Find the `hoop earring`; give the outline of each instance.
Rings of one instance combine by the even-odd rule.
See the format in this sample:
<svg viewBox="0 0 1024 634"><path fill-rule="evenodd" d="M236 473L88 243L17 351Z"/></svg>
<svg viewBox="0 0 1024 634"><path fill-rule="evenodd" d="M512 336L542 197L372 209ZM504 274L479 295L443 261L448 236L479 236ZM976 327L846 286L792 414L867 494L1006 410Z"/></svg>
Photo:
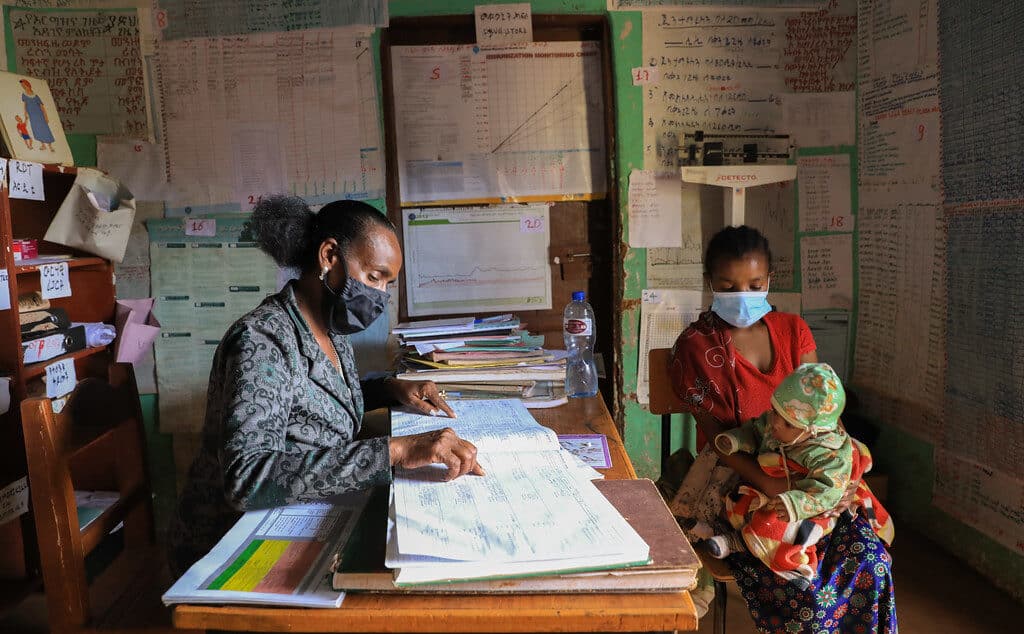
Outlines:
<svg viewBox="0 0 1024 634"><path fill-rule="evenodd" d="M324 281L326 276L329 272L330 268L325 266L322 270L319 276L320 281Z"/></svg>

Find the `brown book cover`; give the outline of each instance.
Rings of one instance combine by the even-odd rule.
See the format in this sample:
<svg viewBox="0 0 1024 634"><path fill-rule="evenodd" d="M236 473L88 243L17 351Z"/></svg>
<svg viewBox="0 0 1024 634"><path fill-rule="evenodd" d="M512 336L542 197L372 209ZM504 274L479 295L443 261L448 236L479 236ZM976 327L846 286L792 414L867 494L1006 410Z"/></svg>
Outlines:
<svg viewBox="0 0 1024 634"><path fill-rule="evenodd" d="M594 484L617 509L649 546L651 563L642 566L572 574L432 584L398 587L393 584L393 572L383 567L386 544L387 510L388 495L386 489L377 490L364 511L364 517L352 538L338 558L332 584L336 590L399 593L460 593L464 594L519 593L574 593L597 592L609 593L672 592L694 588L700 561L652 481L645 480L595 480Z"/></svg>

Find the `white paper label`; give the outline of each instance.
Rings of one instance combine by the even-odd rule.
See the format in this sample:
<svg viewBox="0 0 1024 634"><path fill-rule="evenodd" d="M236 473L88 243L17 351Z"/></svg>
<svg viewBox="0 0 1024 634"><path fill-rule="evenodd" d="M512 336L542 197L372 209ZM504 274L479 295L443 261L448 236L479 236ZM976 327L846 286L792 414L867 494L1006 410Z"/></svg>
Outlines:
<svg viewBox="0 0 1024 634"><path fill-rule="evenodd" d="M74 389L77 379L73 359L68 358L46 366L46 393L48 398L58 398L69 393Z"/></svg>
<svg viewBox="0 0 1024 634"><path fill-rule="evenodd" d="M28 508L29 492L28 488L27 477L22 477L0 490L0 524L5 523L27 512Z"/></svg>
<svg viewBox="0 0 1024 634"><path fill-rule="evenodd" d="M209 219L187 218L184 221L184 232L186 236L195 236L214 237L216 234L216 219Z"/></svg>
<svg viewBox="0 0 1024 634"><path fill-rule="evenodd" d="M9 197L14 198L37 200L44 200L43 169L42 164L15 160L11 160L9 172L10 188Z"/></svg>
<svg viewBox="0 0 1024 634"><path fill-rule="evenodd" d="M67 297L72 295L68 272L68 265L65 261L60 263L41 265L39 267L41 286L41 294L44 299L49 299Z"/></svg>
<svg viewBox="0 0 1024 634"><path fill-rule="evenodd" d="M484 46L529 43L533 41L531 5L527 3L507 4L476 6L475 11L476 37L477 43Z"/></svg>
<svg viewBox="0 0 1024 634"><path fill-rule="evenodd" d="M656 83L660 82L660 67L638 67L632 69L632 82L634 86Z"/></svg>
<svg viewBox="0 0 1024 634"><path fill-rule="evenodd" d="M544 220L543 216L523 216L520 220L520 233L542 233L545 231Z"/></svg>
<svg viewBox="0 0 1024 634"><path fill-rule="evenodd" d="M7 181L8 159L4 158L0 158L0 190L7 186Z"/></svg>
<svg viewBox="0 0 1024 634"><path fill-rule="evenodd" d="M9 278L7 269L0 269L0 310L6 310L11 308L9 285Z"/></svg>

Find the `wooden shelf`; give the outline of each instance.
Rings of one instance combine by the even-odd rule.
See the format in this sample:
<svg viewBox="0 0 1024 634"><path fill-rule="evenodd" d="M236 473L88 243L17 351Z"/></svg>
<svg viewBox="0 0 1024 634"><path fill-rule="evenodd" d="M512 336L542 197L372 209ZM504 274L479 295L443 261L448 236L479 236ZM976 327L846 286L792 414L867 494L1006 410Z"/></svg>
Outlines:
<svg viewBox="0 0 1024 634"><path fill-rule="evenodd" d="M23 374L24 379L27 381L45 374L47 366L65 359L72 359L76 360L83 359L107 350L107 346L97 346L58 356L51 359L26 365Z"/></svg>
<svg viewBox="0 0 1024 634"><path fill-rule="evenodd" d="M51 264L67 263L70 269L102 265L106 265L107 261L98 257L74 257L76 258L56 259L48 262L44 262L22 265L15 265L14 270L17 275L28 273L38 272L40 266Z"/></svg>

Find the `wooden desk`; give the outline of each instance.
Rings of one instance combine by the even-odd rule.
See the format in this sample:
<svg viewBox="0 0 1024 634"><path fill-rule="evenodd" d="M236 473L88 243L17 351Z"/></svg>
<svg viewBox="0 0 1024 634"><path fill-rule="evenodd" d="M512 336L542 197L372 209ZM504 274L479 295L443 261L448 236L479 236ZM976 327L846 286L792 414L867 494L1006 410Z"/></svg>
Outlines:
<svg viewBox="0 0 1024 634"><path fill-rule="evenodd" d="M688 592L651 594L497 595L449 595L349 594L339 609L266 608L245 606L178 605L174 610L174 625L178 628L262 632L420 632L424 633L493 632L621 632L697 630L696 612ZM636 478L620 437L601 398L597 397L574 400L559 408L532 410L538 421L560 433L598 433L607 435L613 466L603 471L607 478Z"/></svg>

